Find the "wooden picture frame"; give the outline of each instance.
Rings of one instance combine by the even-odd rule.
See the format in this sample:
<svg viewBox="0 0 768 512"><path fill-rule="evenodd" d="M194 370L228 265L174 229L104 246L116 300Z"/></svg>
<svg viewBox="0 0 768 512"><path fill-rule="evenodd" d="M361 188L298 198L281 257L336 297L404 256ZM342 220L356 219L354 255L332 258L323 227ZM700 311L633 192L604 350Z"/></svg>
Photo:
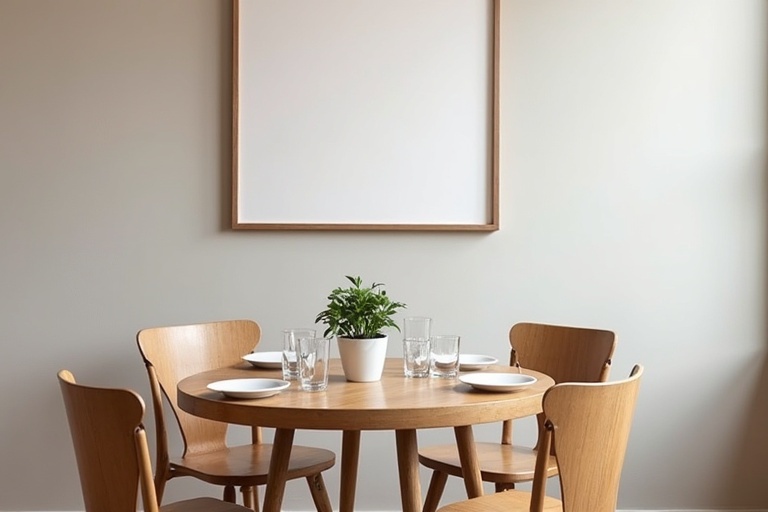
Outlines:
<svg viewBox="0 0 768 512"><path fill-rule="evenodd" d="M232 229L242 230L498 231L499 227L499 75L500 0L245 0L233 0L233 118Z"/></svg>

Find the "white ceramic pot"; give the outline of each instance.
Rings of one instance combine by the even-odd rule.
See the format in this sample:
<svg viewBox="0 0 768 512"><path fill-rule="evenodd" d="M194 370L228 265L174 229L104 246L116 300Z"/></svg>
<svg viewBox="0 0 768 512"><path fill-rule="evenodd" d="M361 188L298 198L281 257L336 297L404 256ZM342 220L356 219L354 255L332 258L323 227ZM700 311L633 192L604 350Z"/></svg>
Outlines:
<svg viewBox="0 0 768 512"><path fill-rule="evenodd" d="M354 382L371 382L380 380L382 375L385 362L388 336L379 338L365 339L354 339L337 337L337 343L344 373L347 380Z"/></svg>

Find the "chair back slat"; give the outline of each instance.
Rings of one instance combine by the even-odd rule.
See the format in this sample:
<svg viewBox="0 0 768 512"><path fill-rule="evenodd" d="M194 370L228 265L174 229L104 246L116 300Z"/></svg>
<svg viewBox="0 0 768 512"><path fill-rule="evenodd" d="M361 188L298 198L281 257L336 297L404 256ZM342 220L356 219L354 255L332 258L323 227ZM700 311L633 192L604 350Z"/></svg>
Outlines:
<svg viewBox="0 0 768 512"><path fill-rule="evenodd" d="M184 455L223 449L226 445L227 425L193 416L180 409L177 402L176 386L179 381L196 373L242 363L242 356L253 351L260 341L261 329L256 322L249 320L234 320L190 325L151 328L140 330L136 337L139 349L150 374L150 381L156 379L178 422L184 442ZM157 396L157 390L153 385L153 401L161 402L162 398ZM165 438L165 431L158 431L158 438Z"/></svg>
<svg viewBox="0 0 768 512"><path fill-rule="evenodd" d="M86 512L136 512L140 477L140 467L150 464L147 451L137 450L136 434L143 431L141 424L144 413L144 404L142 398L134 392L126 389L106 389L78 385L70 371L62 370L58 376L75 452ZM149 512L153 508L144 507ZM151 472L148 478L151 485Z"/></svg>
<svg viewBox="0 0 768 512"><path fill-rule="evenodd" d="M511 349L510 365L518 363L523 367L544 373L555 379L555 383L570 382L603 382L607 380L610 366L616 344L616 336L612 331L587 328L530 323L517 323L510 329L509 338Z"/></svg>
<svg viewBox="0 0 768 512"><path fill-rule="evenodd" d="M523 322L513 325L509 332L510 354L510 365L516 365L544 373L553 378L556 384L564 382L605 382L609 376L611 361L616 345L616 336L614 332L600 329ZM502 427L501 444L512 444L513 420L506 420ZM544 415L538 414L539 431L543 428Z"/></svg>
<svg viewBox="0 0 768 512"><path fill-rule="evenodd" d="M557 453L563 512L615 512L617 504L619 485L643 369L637 365L628 379L607 383L568 383L556 385L545 393L543 405L547 426L551 431L553 447ZM540 482L546 481L546 475L536 475Z"/></svg>

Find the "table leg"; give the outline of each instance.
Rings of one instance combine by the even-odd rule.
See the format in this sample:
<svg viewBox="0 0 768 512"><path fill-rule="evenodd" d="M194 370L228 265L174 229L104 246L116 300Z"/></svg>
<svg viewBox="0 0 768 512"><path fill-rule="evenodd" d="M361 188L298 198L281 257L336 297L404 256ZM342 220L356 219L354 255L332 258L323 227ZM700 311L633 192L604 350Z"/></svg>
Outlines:
<svg viewBox="0 0 768 512"><path fill-rule="evenodd" d="M354 506L358 468L360 440L361 431L352 431L344 430L342 440L342 455L340 481L340 512L353 512Z"/></svg>
<svg viewBox="0 0 768 512"><path fill-rule="evenodd" d="M275 432L274 436L273 447L263 506L264 512L280 512L285 488L286 478L295 430L278 428Z"/></svg>
<svg viewBox="0 0 768 512"><path fill-rule="evenodd" d="M396 443L402 506L404 512L420 512L422 507L421 500L421 491L419 475L419 469L417 439L416 430L410 429L408 430L396 430Z"/></svg>
<svg viewBox="0 0 768 512"><path fill-rule="evenodd" d="M473 498L478 497L483 495L483 488L480 468L477 456L473 434L472 427L468 425L454 427L455 434L463 476L468 497Z"/></svg>

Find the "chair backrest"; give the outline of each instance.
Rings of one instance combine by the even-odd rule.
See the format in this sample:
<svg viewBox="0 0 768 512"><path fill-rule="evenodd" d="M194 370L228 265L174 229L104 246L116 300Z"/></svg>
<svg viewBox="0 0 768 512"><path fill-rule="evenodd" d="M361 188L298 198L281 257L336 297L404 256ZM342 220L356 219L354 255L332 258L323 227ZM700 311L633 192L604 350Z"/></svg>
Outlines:
<svg viewBox="0 0 768 512"><path fill-rule="evenodd" d="M541 450L538 454L536 473L534 479L531 511L541 511L540 503L546 489L548 449L544 448L551 444L557 453L563 512L615 512L621 475L643 369L641 365L636 365L627 379L621 381L601 383L571 383L557 384L546 392L543 399L544 414L546 418Z"/></svg>
<svg viewBox="0 0 768 512"><path fill-rule="evenodd" d="M143 423L144 403L141 397L131 390L90 387L77 384L73 375L68 370L61 370L58 375L75 452L86 512L136 512L138 491L141 486L145 512L157 512L158 506L153 484L150 458Z"/></svg>
<svg viewBox="0 0 768 512"><path fill-rule="evenodd" d="M603 382L608 379L612 358L616 344L616 336L612 331L588 328L523 322L513 325L509 332L510 354L510 365L514 366L518 364L522 367L541 372L553 378L556 384L564 382ZM501 440L502 444L511 444L513 421L507 420L503 423ZM544 416L540 413L537 418L540 429L543 425Z"/></svg>
<svg viewBox="0 0 768 512"><path fill-rule="evenodd" d="M611 331L587 328L530 323L517 323L510 329L509 338L511 348L510 365L519 363L522 367L545 373L554 379L555 383L570 382L603 382L607 380L616 343L616 335Z"/></svg>
<svg viewBox="0 0 768 512"><path fill-rule="evenodd" d="M243 356L253 351L260 341L261 329L256 322L249 320L231 320L225 321L188 325L149 328L138 331L137 342L149 374L157 431L158 473L162 472L163 459L167 459L167 438L163 410L163 395L168 400L176 417L184 442L184 455L210 451L225 448L227 424L203 419L192 415L180 409L177 402L176 386L179 381L196 373L241 363Z"/></svg>

